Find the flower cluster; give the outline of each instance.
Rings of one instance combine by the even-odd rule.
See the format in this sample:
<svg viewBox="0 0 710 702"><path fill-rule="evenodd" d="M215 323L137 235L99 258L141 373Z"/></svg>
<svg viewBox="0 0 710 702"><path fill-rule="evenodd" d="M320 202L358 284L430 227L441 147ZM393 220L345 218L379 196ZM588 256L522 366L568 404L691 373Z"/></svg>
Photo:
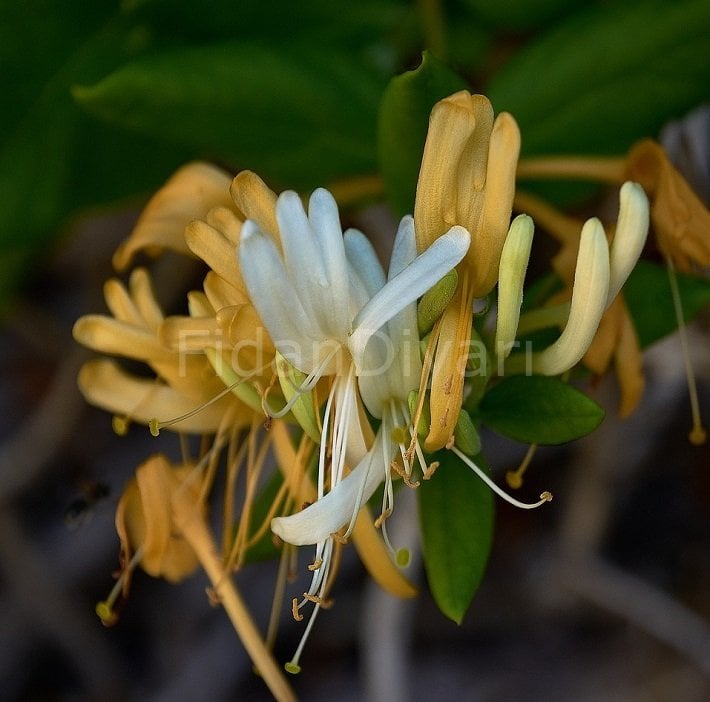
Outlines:
<svg viewBox="0 0 710 702"><path fill-rule="evenodd" d="M399 222L386 271L367 236L355 228L343 228L336 198L321 188L304 201L292 190L276 195L251 171L233 178L205 164L192 164L179 171L150 202L129 239L116 253L115 266L123 271L137 253L156 255L166 250L200 259L208 268L200 290L188 293L188 315L164 317L145 268L134 269L127 287L117 280L107 282L105 296L111 315L84 316L75 326L76 340L101 353L144 362L153 376L133 375L112 359L91 360L81 371L79 385L89 401L115 414L114 427L124 434L131 422L203 437L195 456L186 441L177 468L161 454L148 459L126 490L117 514L125 576L100 611L110 621L113 602L126 588L131 570L138 562L148 573L177 581L201 564L265 679L286 699L289 687L267 661L270 633L263 642L243 609L230 576L271 529L284 555L297 546L314 545L310 586L292 605L296 620L304 607L314 605L300 645L286 669L297 673L302 649L318 612L327 604L342 545L352 540L368 570L386 590L401 597L416 593L400 569L408 563L408 549L392 547L385 523L393 511L396 482L415 488L437 468L434 451L450 450L509 502L528 509L552 499L548 492L530 505L506 495L476 463L480 445L475 423L463 405L473 392L471 349L478 336L473 320L496 310L493 335L487 347L499 375L525 372L559 376L573 367L588 353L604 315L612 308L645 243L650 209L643 189L632 181L621 186L619 217L612 236L595 217L568 232L577 243L573 256L567 248L554 265L569 293L554 312L562 330L556 341L532 354L519 353L517 338L549 309L521 312L523 285L533 243L533 219L524 213L512 220L520 137L514 118L506 112L495 117L487 98L460 91L434 106L419 176L414 213ZM208 500L220 462L226 463L221 554L216 563L206 518ZM270 476L270 454L275 455L277 489L259 521L254 518L255 504ZM370 504L379 487L383 493L373 516ZM495 378L486 368L484 382Z"/></svg>

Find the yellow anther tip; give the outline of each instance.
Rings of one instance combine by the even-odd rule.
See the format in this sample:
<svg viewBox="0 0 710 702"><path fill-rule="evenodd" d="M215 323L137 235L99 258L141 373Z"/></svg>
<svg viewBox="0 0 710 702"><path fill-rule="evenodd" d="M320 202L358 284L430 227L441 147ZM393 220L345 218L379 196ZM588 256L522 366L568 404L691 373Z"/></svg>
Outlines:
<svg viewBox="0 0 710 702"><path fill-rule="evenodd" d="M690 443L695 446L699 446L705 444L707 440L707 433L705 429L701 426L695 426L690 432L688 436Z"/></svg>
<svg viewBox="0 0 710 702"><path fill-rule="evenodd" d="M520 489L523 484L523 479L521 474L517 471L508 471L505 476L507 485L512 489Z"/></svg>
<svg viewBox="0 0 710 702"><path fill-rule="evenodd" d="M396 551L395 557L395 561L398 567L403 568L408 567L411 561L411 552L406 548L401 548Z"/></svg>
<svg viewBox="0 0 710 702"><path fill-rule="evenodd" d="M296 663L289 661L284 664L284 668L289 674L298 675L301 671L301 666Z"/></svg>
<svg viewBox="0 0 710 702"><path fill-rule="evenodd" d="M96 604L95 611L97 615L105 626L111 626L116 623L118 618L111 606L107 601L101 601Z"/></svg>
<svg viewBox="0 0 710 702"><path fill-rule="evenodd" d="M127 418L114 415L112 419L112 428L115 433L119 436L125 436L128 432L129 425L129 421Z"/></svg>
<svg viewBox="0 0 710 702"><path fill-rule="evenodd" d="M152 436L157 437L159 436L160 430L158 419L154 418L149 421L149 429Z"/></svg>

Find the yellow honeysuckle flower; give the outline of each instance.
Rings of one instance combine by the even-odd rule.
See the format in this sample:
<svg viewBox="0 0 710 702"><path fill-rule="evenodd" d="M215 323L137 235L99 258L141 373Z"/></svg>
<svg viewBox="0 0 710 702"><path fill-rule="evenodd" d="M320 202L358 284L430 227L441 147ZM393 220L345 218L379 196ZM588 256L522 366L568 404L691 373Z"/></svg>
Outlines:
<svg viewBox="0 0 710 702"><path fill-rule="evenodd" d="M221 206L228 207L232 206L229 194L230 176L222 170L204 162L194 162L181 167L150 200L143 211L130 237L118 247L112 259L115 269L121 271L126 269L137 252L143 250L152 255L158 255L163 249L170 249L182 254L190 253L183 234L186 223L203 216L212 207Z"/></svg>
<svg viewBox="0 0 710 702"><path fill-rule="evenodd" d="M199 485L190 484L180 487L194 466L184 465L174 469L163 455L156 454L143 463L136 471L136 476L126 487L117 507L115 521L121 544L121 562L129 564L134 553L139 553L139 565L152 577L163 577L172 582L178 582L193 573L198 566L198 561L193 551L174 524L170 499L171 492L178 488L186 490L196 505L199 500Z"/></svg>
<svg viewBox="0 0 710 702"><path fill-rule="evenodd" d="M418 181L414 214L417 248L422 251L454 225L462 225L471 234L471 245L468 254L458 267L459 286L441 319L432 374L431 397L431 427L425 442L426 449L432 451L444 447L453 435L462 401L464 372L469 350L474 299L486 296L496 284L500 257L509 227L515 186L515 175L520 146L520 132L514 119L509 113L501 113L494 119L493 108L486 97L461 91L438 102L432 110Z"/></svg>

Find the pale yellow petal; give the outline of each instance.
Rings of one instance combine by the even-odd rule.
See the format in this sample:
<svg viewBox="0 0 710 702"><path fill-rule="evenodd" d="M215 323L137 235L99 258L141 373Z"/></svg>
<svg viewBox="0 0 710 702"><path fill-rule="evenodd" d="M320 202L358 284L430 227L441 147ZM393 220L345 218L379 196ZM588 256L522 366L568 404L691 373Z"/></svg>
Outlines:
<svg viewBox="0 0 710 702"><path fill-rule="evenodd" d="M251 171L242 171L233 180L230 187L230 192L234 202L245 220L250 219L254 221L264 233L270 234L277 243L279 239L279 231L275 214L277 196L264 182L261 178Z"/></svg>
<svg viewBox="0 0 710 702"><path fill-rule="evenodd" d="M242 221L233 210L225 207L217 207L209 211L204 219L208 224L220 232L229 242L235 249L239 242L242 223Z"/></svg>
<svg viewBox="0 0 710 702"><path fill-rule="evenodd" d="M112 355L117 355L138 360L146 361L160 359L166 359L171 356L170 351L160 344L154 333L126 322L100 315L87 315L78 319L74 326L73 333L75 340L93 350Z"/></svg>
<svg viewBox="0 0 710 702"><path fill-rule="evenodd" d="M156 255L164 249L170 249L186 255L190 253L183 236L185 226L192 220L202 217L213 207L220 205L228 207L232 206L229 194L230 177L224 172L208 164L197 162L185 166L175 173L161 189L152 197L140 217L131 235L115 252L113 262L116 269L121 270L127 268L136 252L143 250L152 255Z"/></svg>
<svg viewBox="0 0 710 702"><path fill-rule="evenodd" d="M464 274L462 283L441 319L441 329L433 367L430 398L431 426L424 444L427 451L432 452L444 447L453 435L463 398L463 385L471 335L473 308L473 295Z"/></svg>
<svg viewBox="0 0 710 702"><path fill-rule="evenodd" d="M116 362L106 359L96 359L86 363L81 369L78 378L79 388L88 402L121 417L126 417L139 424L146 425L153 419L165 420L185 414L195 409L196 405L195 401L156 380L134 377L122 369ZM200 434L215 433L230 402L236 402L234 398L228 397L205 407L197 414L170 427L171 430Z"/></svg>
<svg viewBox="0 0 710 702"><path fill-rule="evenodd" d="M219 310L225 307L229 307L249 302L248 296L243 291L236 287L226 280L215 273L211 271L207 273L203 282L203 288L206 296L214 310Z"/></svg>
<svg viewBox="0 0 710 702"><path fill-rule="evenodd" d="M163 313L155 297L148 272L144 268L139 268L134 270L131 274L129 282L129 287L132 299L133 299L145 325L150 330L155 331L161 323L163 319Z"/></svg>
<svg viewBox="0 0 710 702"><path fill-rule="evenodd" d="M137 326L143 326L142 316L136 306L135 302L122 282L117 279L110 279L105 282L103 290L105 300L111 314L118 320Z"/></svg>
<svg viewBox="0 0 710 702"><path fill-rule="evenodd" d="M475 119L471 107L471 95L466 91L461 91L436 103L431 113L417 186L414 215L417 250L421 252L430 246L433 241L451 228L456 223L457 179L457 165L475 128Z"/></svg>
<svg viewBox="0 0 710 702"><path fill-rule="evenodd" d="M191 251L205 262L213 271L240 291L247 294L238 265L236 248L222 232L203 221L194 221L189 224L185 231L185 238Z"/></svg>
<svg viewBox="0 0 710 702"><path fill-rule="evenodd" d="M520 131L514 119L509 113L501 113L495 121L488 146L487 164L482 212L478 218L474 229L469 229L472 233L472 243L468 257L474 279L472 284L474 297L482 297L488 294L495 285L500 257L510 222L515 191L515 181L516 169L520 148Z"/></svg>

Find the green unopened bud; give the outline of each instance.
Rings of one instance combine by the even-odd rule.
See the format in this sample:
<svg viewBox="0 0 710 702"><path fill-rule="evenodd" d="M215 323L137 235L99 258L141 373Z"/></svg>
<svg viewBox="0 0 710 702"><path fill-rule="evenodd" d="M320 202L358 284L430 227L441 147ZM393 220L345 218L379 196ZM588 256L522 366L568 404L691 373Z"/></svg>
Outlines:
<svg viewBox="0 0 710 702"><path fill-rule="evenodd" d="M474 424L469 415L465 410L461 410L454 431L454 441L459 450L469 456L474 456L481 452L481 443L479 434Z"/></svg>
<svg viewBox="0 0 710 702"><path fill-rule="evenodd" d="M523 286L532 244L534 228L533 220L528 215L519 215L512 222L502 251L499 268L498 297L498 311L496 331L495 350L498 356L505 358L510 354L516 336L522 301Z"/></svg>
<svg viewBox="0 0 710 702"><path fill-rule="evenodd" d="M456 270L454 268L444 276L428 291L422 297L417 308L417 318L419 334L422 336L430 331L436 322L441 316L453 297L458 283L458 275Z"/></svg>

